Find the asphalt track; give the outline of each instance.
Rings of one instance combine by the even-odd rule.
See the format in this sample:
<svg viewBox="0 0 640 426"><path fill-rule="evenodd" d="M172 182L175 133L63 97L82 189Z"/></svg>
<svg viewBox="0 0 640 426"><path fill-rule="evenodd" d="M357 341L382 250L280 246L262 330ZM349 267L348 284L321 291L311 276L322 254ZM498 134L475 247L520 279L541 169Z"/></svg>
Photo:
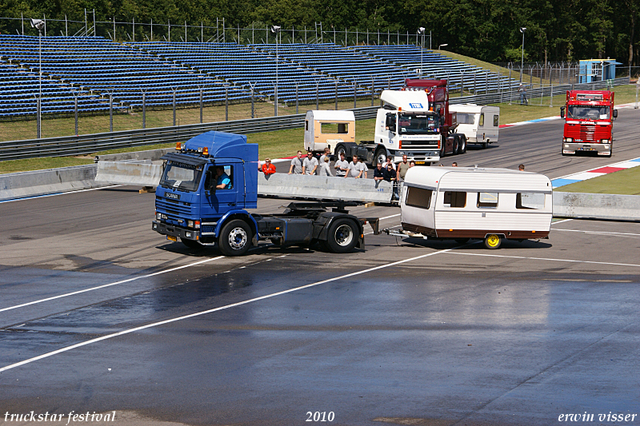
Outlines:
<svg viewBox="0 0 640 426"><path fill-rule="evenodd" d="M242 258L224 258L214 250L191 251L150 231L154 194L138 194L136 188L120 187L0 204L4 228L0 256L0 424L29 424L45 413L62 415L62 424L157 424L161 422L201 425L291 425L321 423L341 425L546 425L565 422L565 415L594 416L591 424L639 424L639 381L640 223L567 220L554 223L549 240L505 244L501 250L487 251L481 245L399 239L385 235L366 235L367 250L342 256L299 247L278 248L264 244ZM560 120L502 129L500 146L443 159L444 164L516 168L519 163L553 178L640 156L636 124L640 111L620 110L613 158L560 156ZM379 206L353 209L357 215L382 217L382 227L399 226L398 208ZM278 212L284 200L260 199L258 212ZM96 421L96 415L115 412L115 422ZM87 419L68 414L90 413Z"/></svg>

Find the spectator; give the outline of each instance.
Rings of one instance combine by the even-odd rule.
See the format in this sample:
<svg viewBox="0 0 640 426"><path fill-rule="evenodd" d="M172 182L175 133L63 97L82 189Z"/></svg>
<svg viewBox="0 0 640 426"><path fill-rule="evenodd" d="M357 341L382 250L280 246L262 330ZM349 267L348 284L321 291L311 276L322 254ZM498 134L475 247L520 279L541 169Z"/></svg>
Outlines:
<svg viewBox="0 0 640 426"><path fill-rule="evenodd" d="M324 150L324 153L320 156L319 163L319 164L321 167L324 162L325 158L329 158L329 160L331 156L331 152L330 148L326 147Z"/></svg>
<svg viewBox="0 0 640 426"><path fill-rule="evenodd" d="M351 163L349 163L348 172L345 176L346 177L362 178L366 178L366 172L368 169L366 165L362 162L359 162L358 156L354 155Z"/></svg>
<svg viewBox="0 0 640 426"><path fill-rule="evenodd" d="M321 176L332 176L332 174L330 168L330 160L329 156L325 156L323 161L320 165L318 174Z"/></svg>
<svg viewBox="0 0 640 426"><path fill-rule="evenodd" d="M453 162L452 165L452 167L458 167L458 166L457 162Z"/></svg>
<svg viewBox="0 0 640 426"><path fill-rule="evenodd" d="M383 169L382 164L383 163L377 163L376 168L375 168L373 173L374 179L374 181L378 182L384 180L385 174L385 169Z"/></svg>
<svg viewBox="0 0 640 426"><path fill-rule="evenodd" d="M297 151L297 156L292 159L289 174L301 174L303 171L303 158L302 151L298 150L300 151Z"/></svg>
<svg viewBox="0 0 640 426"><path fill-rule="evenodd" d="M398 173L398 181L403 182L407 171L410 167L410 165L407 160L407 156L403 154L402 161L397 166L396 170Z"/></svg>
<svg viewBox="0 0 640 426"><path fill-rule="evenodd" d="M338 177L342 177L346 176L349 164L345 159L345 155L344 153L340 153L340 159L336 161L334 167L336 170L336 176Z"/></svg>
<svg viewBox="0 0 640 426"><path fill-rule="evenodd" d="M399 198L398 193L397 172L393 169L391 165L389 165L385 171L384 175L384 179L385 181L392 182L393 186L393 199L397 199Z"/></svg>
<svg viewBox="0 0 640 426"><path fill-rule="evenodd" d="M268 177L270 175L275 173L276 171L276 167L271 162L270 158L266 158L265 161L260 170Z"/></svg>
<svg viewBox="0 0 640 426"><path fill-rule="evenodd" d="M307 154L307 158L305 158L303 162L302 173L303 174L311 175L315 175L318 167L318 160L313 156L313 152L308 150Z"/></svg>
<svg viewBox="0 0 640 426"><path fill-rule="evenodd" d="M387 170L389 165L395 170L396 170L396 167L392 160L392 157L387 156L386 161L383 166L383 169L386 170Z"/></svg>
<svg viewBox="0 0 640 426"><path fill-rule="evenodd" d="M520 164L518 167L519 171L525 171L525 166L524 164Z"/></svg>
<svg viewBox="0 0 640 426"><path fill-rule="evenodd" d="M416 164L414 160L413 160L409 162L409 166L410 168L415 166Z"/></svg>

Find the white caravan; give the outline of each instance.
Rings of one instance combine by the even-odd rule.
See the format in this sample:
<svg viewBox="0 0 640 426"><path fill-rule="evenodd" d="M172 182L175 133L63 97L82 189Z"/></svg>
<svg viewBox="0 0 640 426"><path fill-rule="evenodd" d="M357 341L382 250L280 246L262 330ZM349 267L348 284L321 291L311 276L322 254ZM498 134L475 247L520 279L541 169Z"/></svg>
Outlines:
<svg viewBox="0 0 640 426"><path fill-rule="evenodd" d="M458 126L455 131L466 134L467 144L480 144L484 149L491 143L497 143L499 134L499 119L500 111L499 107L470 104L450 104L449 108L451 112L456 112Z"/></svg>
<svg viewBox="0 0 640 426"><path fill-rule="evenodd" d="M407 173L400 198L402 227L405 234L440 239L454 239L463 243L471 239L483 239L487 248L497 249L504 239L518 240L548 238L552 216L552 186L549 178L541 174L505 169L490 169L459 167L412 167Z"/></svg>
<svg viewBox="0 0 640 426"><path fill-rule="evenodd" d="M306 151L323 152L326 147L330 148L332 154L334 154L336 145L340 143L355 142L355 116L353 111L341 110L311 110L306 113L305 121L304 146Z"/></svg>

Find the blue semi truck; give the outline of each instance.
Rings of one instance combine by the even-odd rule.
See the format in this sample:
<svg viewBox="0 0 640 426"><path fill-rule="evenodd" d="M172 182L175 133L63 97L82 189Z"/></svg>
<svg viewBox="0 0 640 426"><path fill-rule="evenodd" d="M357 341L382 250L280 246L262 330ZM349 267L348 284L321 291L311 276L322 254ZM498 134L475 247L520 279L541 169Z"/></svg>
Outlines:
<svg viewBox="0 0 640 426"><path fill-rule="evenodd" d="M364 249L364 224L369 221L377 234L378 219L359 219L344 209L357 203L340 201L318 202L292 202L281 215L261 215L246 211L257 207L258 187L258 145L247 143L246 136L212 131L195 137L178 147L176 152L169 153L162 157L165 162L164 170L155 195L155 218L151 228L172 241L180 241L190 249L216 245L224 255L243 255L261 240L267 240L276 245L307 245L320 244L330 251L339 253L350 252L357 248Z"/></svg>

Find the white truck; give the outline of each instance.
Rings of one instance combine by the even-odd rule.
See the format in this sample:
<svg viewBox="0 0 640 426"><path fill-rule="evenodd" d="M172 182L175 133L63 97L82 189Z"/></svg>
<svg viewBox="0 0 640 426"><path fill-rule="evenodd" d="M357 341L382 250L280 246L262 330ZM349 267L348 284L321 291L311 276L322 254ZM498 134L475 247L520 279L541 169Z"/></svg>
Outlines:
<svg viewBox="0 0 640 426"><path fill-rule="evenodd" d="M428 94L423 90L384 90L381 95L382 107L377 111L374 134L374 140L355 142L350 135L351 130L355 131L355 117L352 124L347 124L346 113L354 114L349 111L308 111L305 126L305 149L320 153L327 145L336 157L343 153L349 158L355 155L375 167L377 163L384 163L387 157L392 157L394 162L401 162L404 155L419 165L429 165L440 160L441 156L448 154L458 154L466 152L466 139L462 133L453 133L453 129L445 119L445 110L429 101ZM329 128L326 132L318 128ZM326 118L320 113L327 113Z"/></svg>
<svg viewBox="0 0 640 426"><path fill-rule="evenodd" d="M470 239L482 239L487 248L498 249L504 239L521 241L528 239L548 238L553 210L552 186L549 178L541 174L505 169L489 169L465 167L449 167L423 168L413 167L407 172L400 199L402 232L397 235L438 239L453 239L463 244Z"/></svg>
<svg viewBox="0 0 640 426"><path fill-rule="evenodd" d="M451 104L449 110L456 113L458 126L456 129L457 132L465 134L468 144L478 144L485 148L491 143L497 143L499 134L499 119L500 111L499 107L478 105L474 104Z"/></svg>

